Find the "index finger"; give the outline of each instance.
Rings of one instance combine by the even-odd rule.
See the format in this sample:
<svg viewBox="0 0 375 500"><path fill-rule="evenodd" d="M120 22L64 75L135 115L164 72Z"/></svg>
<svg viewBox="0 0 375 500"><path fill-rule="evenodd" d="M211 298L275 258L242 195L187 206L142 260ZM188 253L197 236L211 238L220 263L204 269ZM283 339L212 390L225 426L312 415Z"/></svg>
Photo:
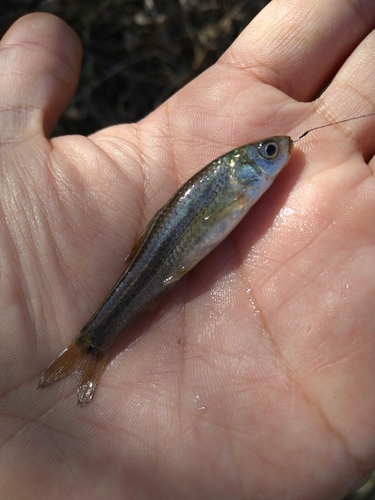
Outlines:
<svg viewBox="0 0 375 500"><path fill-rule="evenodd" d="M278 88L291 97L299 101L310 101L324 88L353 50L375 26L375 2L371 0L355 0L346 3L341 0L319 1L307 0L303 2L293 0L286 2L282 0L275 0L266 6L224 55L221 60L224 63L236 66L253 73L260 80Z"/></svg>

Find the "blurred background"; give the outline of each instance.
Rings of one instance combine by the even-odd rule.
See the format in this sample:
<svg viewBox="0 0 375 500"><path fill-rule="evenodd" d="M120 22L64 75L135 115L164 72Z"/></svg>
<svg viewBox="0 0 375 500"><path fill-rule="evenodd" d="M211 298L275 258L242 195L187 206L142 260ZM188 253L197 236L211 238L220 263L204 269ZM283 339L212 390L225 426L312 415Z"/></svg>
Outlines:
<svg viewBox="0 0 375 500"><path fill-rule="evenodd" d="M152 111L179 89L215 62L251 20L270 0L24 0L1 0L0 19L0 37L4 34L14 21L27 13L39 11L52 13L65 20L78 34L83 44L84 54L79 85L75 96L66 110L53 135L76 134L86 135L110 125L137 121Z"/></svg>
<svg viewBox="0 0 375 500"><path fill-rule="evenodd" d="M49 12L61 18L74 29L82 41L84 53L79 84L76 94L65 111L53 135L78 134L87 135L109 125L138 121L157 107L179 89L214 63L269 0L1 0L0 21L0 38L19 17L32 12ZM347 496L344 500L375 500L375 473L372 477L360 490Z"/></svg>

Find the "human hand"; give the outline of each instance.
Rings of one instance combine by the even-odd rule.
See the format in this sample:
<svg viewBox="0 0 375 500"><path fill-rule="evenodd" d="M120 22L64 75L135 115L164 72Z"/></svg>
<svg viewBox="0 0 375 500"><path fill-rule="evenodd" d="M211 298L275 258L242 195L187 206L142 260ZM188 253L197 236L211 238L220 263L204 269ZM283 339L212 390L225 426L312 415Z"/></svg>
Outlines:
<svg viewBox="0 0 375 500"><path fill-rule="evenodd" d="M373 133L375 120L368 118L317 131L298 142L289 165L234 232L175 287L141 328L142 335L126 352L118 341L93 402L85 408L77 407L74 379L37 392L38 379L48 363L70 342L103 299L122 271L125 257L142 228L182 182L214 158L240 144L273 135L289 134L295 138L308 128L373 111L374 86L375 6L372 1L345 3L340 0L322 3L279 0L269 5L216 64L139 124L111 127L88 138L67 136L48 140L48 136L73 93L79 73L80 44L62 21L40 13L20 19L1 41L1 206L0 219L1 241L0 437L1 493L15 498L124 499L212 499L339 498L362 482L375 464L374 397L375 198ZM306 104L334 77L320 99Z"/></svg>

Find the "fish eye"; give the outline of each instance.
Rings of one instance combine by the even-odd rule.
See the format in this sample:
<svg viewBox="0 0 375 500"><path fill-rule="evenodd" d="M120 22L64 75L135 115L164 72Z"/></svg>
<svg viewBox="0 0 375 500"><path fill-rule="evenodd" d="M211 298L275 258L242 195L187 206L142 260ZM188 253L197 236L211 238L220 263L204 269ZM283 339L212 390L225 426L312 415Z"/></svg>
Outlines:
<svg viewBox="0 0 375 500"><path fill-rule="evenodd" d="M268 159L273 159L277 156L279 152L279 148L278 144L274 141L265 141L267 142L260 143L258 147L259 152L263 158Z"/></svg>

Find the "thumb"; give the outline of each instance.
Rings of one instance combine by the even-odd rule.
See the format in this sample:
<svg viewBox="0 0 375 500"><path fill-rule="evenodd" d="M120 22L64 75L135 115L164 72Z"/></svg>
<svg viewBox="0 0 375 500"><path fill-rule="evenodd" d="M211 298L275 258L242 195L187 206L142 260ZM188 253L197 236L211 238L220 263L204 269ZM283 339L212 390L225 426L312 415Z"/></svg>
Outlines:
<svg viewBox="0 0 375 500"><path fill-rule="evenodd" d="M23 17L16 21L0 41L0 86L2 90L0 97L0 141L5 142L19 140L41 132L49 137L64 109L73 95L78 81L82 51L81 44L76 34L60 19L49 14L35 13Z"/></svg>

